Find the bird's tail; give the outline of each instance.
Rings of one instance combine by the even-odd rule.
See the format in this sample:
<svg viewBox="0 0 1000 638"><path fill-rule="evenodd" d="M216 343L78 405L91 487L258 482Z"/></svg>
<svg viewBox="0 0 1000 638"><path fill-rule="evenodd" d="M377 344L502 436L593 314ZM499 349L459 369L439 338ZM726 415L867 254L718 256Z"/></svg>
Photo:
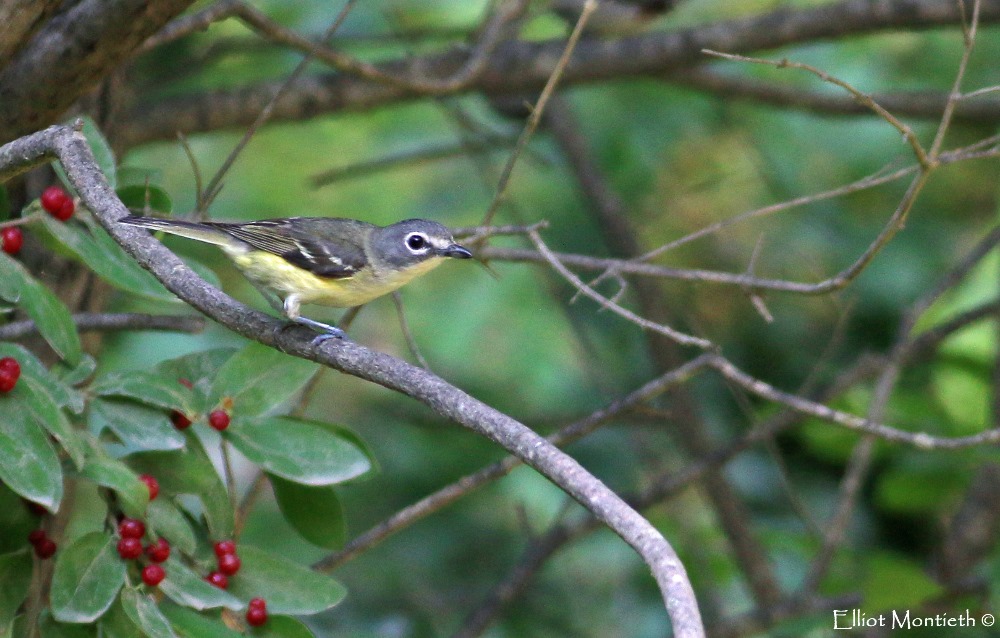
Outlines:
<svg viewBox="0 0 1000 638"><path fill-rule="evenodd" d="M219 225L211 223L204 223L139 216L128 216L118 220L119 223L161 231L195 240L226 247L233 246L237 241L231 235L223 230Z"/></svg>

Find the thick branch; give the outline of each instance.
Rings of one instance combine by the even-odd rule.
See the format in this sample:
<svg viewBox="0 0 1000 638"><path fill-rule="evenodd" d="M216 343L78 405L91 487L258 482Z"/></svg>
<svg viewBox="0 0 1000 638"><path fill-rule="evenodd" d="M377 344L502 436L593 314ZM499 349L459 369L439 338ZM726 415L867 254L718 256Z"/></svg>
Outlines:
<svg viewBox="0 0 1000 638"><path fill-rule="evenodd" d="M809 9L788 9L676 31L654 33L614 40L582 40L565 70L561 85L643 76L659 77L706 60L702 49L744 53L766 50L788 45L903 28L912 30L959 24L962 18L956 2L937 0L848 0ZM466 64L471 54L463 49L393 61L378 65L380 73L401 79L395 83L378 82L343 73L303 78L275 110L272 121L307 119L318 113L369 109L419 97L422 93L413 89L418 78L449 78ZM191 133L249 125L281 83L269 82L230 91L219 91L135 104L123 118L122 139L129 146L160 139L173 139L178 130ZM456 90L506 94L537 90L546 83L565 45L564 39L541 42L510 41L500 44L475 80ZM1000 0L985 0L982 6L981 23L1000 21Z"/></svg>
<svg viewBox="0 0 1000 638"><path fill-rule="evenodd" d="M170 20L185 10L194 0L157 0L153 2L137 0L84 0L77 3L68 3L68 8L50 19L0 72L0 141L6 141L48 125L57 119L82 95L132 54L133 50Z"/></svg>

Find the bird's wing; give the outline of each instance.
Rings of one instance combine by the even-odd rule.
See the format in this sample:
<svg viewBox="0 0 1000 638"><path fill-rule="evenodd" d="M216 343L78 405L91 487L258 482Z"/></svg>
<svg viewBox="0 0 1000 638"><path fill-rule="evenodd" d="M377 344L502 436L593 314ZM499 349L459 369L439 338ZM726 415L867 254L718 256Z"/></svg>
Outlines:
<svg viewBox="0 0 1000 638"><path fill-rule="evenodd" d="M349 278L367 264L364 248L356 242L338 235L337 226L330 223L342 220L324 219L308 220L299 218L294 220L277 219L238 224L216 224L219 228L258 249L278 255L289 262L318 276L329 278Z"/></svg>

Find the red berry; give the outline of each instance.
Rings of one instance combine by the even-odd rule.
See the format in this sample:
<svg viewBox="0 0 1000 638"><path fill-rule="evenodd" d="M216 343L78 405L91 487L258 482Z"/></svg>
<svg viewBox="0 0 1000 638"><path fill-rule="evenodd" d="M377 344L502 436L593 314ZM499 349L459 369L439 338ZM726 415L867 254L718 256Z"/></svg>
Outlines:
<svg viewBox="0 0 1000 638"><path fill-rule="evenodd" d="M58 186L50 186L43 191L40 198L41 204L44 209L51 214L56 215L60 210L66 201L70 199L66 192Z"/></svg>
<svg viewBox="0 0 1000 638"><path fill-rule="evenodd" d="M53 556L57 550L57 545L52 539L45 538L37 544L34 547L35 554L41 559L47 559Z"/></svg>
<svg viewBox="0 0 1000 638"><path fill-rule="evenodd" d="M161 563L165 561L169 558L171 548L169 542L165 539L161 537L154 543L147 546L145 551L150 560L156 563Z"/></svg>
<svg viewBox="0 0 1000 638"><path fill-rule="evenodd" d="M124 538L130 538L141 539L145 532L145 526L143 522L139 520L130 518L123 518L119 524L119 534Z"/></svg>
<svg viewBox="0 0 1000 638"><path fill-rule="evenodd" d="M208 421L211 427L221 432L229 427L230 423L230 417L228 413L223 410L214 410L209 414Z"/></svg>
<svg viewBox="0 0 1000 638"><path fill-rule="evenodd" d="M160 565L156 564L151 564L146 566L142 569L141 576L144 583L149 586L155 586L162 582L166 575L164 568Z"/></svg>
<svg viewBox="0 0 1000 638"><path fill-rule="evenodd" d="M30 544L36 546L43 541L47 539L47 535L44 529L39 528L31 531L27 537Z"/></svg>
<svg viewBox="0 0 1000 638"><path fill-rule="evenodd" d="M21 369L17 360L11 357L0 358L0 392L9 392L14 388L21 373Z"/></svg>
<svg viewBox="0 0 1000 638"><path fill-rule="evenodd" d="M255 608L266 609L266 602L264 598L256 597L251 599L248 603L248 608Z"/></svg>
<svg viewBox="0 0 1000 638"><path fill-rule="evenodd" d="M188 417L179 411L173 410L170 417L172 422L177 429L182 430L190 426L192 422Z"/></svg>
<svg viewBox="0 0 1000 638"><path fill-rule="evenodd" d="M23 233L21 229L17 227L8 227L0 230L0 245L3 251L11 255L15 255L20 251L23 244Z"/></svg>
<svg viewBox="0 0 1000 638"><path fill-rule="evenodd" d="M216 556L220 558L225 555L230 554L236 554L236 546L234 541L230 540L225 540L214 543L214 549Z"/></svg>
<svg viewBox="0 0 1000 638"><path fill-rule="evenodd" d="M235 575L239 570L241 565L241 561L235 553L230 553L218 557L218 565L219 571L228 576Z"/></svg>
<svg viewBox="0 0 1000 638"><path fill-rule="evenodd" d="M151 501L155 499L159 493L159 485L157 480L152 475L146 474L139 475L139 480L147 485L149 493L149 500Z"/></svg>
<svg viewBox="0 0 1000 638"><path fill-rule="evenodd" d="M0 392L5 393L10 392L16 385L17 381L16 377L4 371L0 371Z"/></svg>
<svg viewBox="0 0 1000 638"><path fill-rule="evenodd" d="M62 204L58 210L51 213L55 218L61 221L65 221L72 217L72 216L75 211L75 204L72 198L67 198Z"/></svg>
<svg viewBox="0 0 1000 638"><path fill-rule="evenodd" d="M117 544L117 550L121 558L128 560L139 558L143 551L142 542L137 538L129 537L121 538Z"/></svg>
<svg viewBox="0 0 1000 638"><path fill-rule="evenodd" d="M17 360L12 357L4 357L0 359L0 371L7 371L16 376L20 375L21 368Z"/></svg>
<svg viewBox="0 0 1000 638"><path fill-rule="evenodd" d="M266 623L268 617L266 609L263 603L263 599L252 599L255 600L260 600L261 604L256 606L251 603L248 607L246 614L246 618L249 625L254 626L260 626Z"/></svg>
<svg viewBox="0 0 1000 638"><path fill-rule="evenodd" d="M227 589L228 585L228 580L227 576L217 571L216 571L209 574L205 579L209 583L221 589Z"/></svg>

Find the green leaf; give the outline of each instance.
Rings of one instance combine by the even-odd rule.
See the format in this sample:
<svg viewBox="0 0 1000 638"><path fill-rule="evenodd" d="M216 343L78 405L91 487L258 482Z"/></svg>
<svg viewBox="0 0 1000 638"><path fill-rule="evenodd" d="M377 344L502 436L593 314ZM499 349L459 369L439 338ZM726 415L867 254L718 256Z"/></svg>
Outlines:
<svg viewBox="0 0 1000 638"><path fill-rule="evenodd" d="M141 634L139 627L131 620L124 610L120 598L100 619L98 624L101 638L134 638Z"/></svg>
<svg viewBox="0 0 1000 638"><path fill-rule="evenodd" d="M90 387L91 393L100 396L117 396L130 398L169 410L179 410L191 416L193 412L191 404L192 392L175 379L166 378L150 372L138 371L121 371L107 374L97 379Z"/></svg>
<svg viewBox="0 0 1000 638"><path fill-rule="evenodd" d="M18 290L19 305L35 323L41 335L58 355L72 365L78 363L82 354L79 337L69 311L55 295L32 277L22 265L0 251L0 280L6 280L14 283Z"/></svg>
<svg viewBox="0 0 1000 638"><path fill-rule="evenodd" d="M102 532L96 532L84 536L57 554L51 589L51 603L54 619L65 622L84 623L92 622L101 616L110 606L125 580L125 563L117 554L115 537Z"/></svg>
<svg viewBox="0 0 1000 638"><path fill-rule="evenodd" d="M81 473L84 477L88 478L100 486L110 489L116 493L121 501L127 515L135 517L142 516L146 509L149 501L149 493L148 488L126 464L116 459L108 457L90 457Z"/></svg>
<svg viewBox="0 0 1000 638"><path fill-rule="evenodd" d="M48 610L43 610L38 623L38 635L42 638L96 638L97 634L96 626L91 625L68 624L57 622L54 620ZM26 637L31 635L25 632Z"/></svg>
<svg viewBox="0 0 1000 638"><path fill-rule="evenodd" d="M172 604L165 603L160 606L164 614L172 623L175 628L186 638L241 638L244 634L231 630L217 617L213 617L202 613L198 613L187 608Z"/></svg>
<svg viewBox="0 0 1000 638"><path fill-rule="evenodd" d="M261 627L254 629L253 634L254 638L314 638L314 634L300 621L294 618L287 616L269 616L268 621Z"/></svg>
<svg viewBox="0 0 1000 638"><path fill-rule="evenodd" d="M329 549L340 549L346 540L346 525L340 500L334 489L329 486L315 487L303 485L286 480L278 476L270 475L270 480L279 507L284 517L301 536L312 544Z"/></svg>
<svg viewBox="0 0 1000 638"><path fill-rule="evenodd" d="M97 125L88 115L75 116L68 124L72 126L76 119L83 119L82 133L88 142L97 164L112 189L116 187L116 161L110 145ZM53 166L60 179L67 188L72 188L70 183L60 163L54 161Z"/></svg>
<svg viewBox="0 0 1000 638"><path fill-rule="evenodd" d="M265 417L234 420L225 435L247 458L267 471L295 482L311 485L328 485L346 481L367 472L371 467L367 456L351 442L312 422L285 417Z"/></svg>
<svg viewBox="0 0 1000 638"><path fill-rule="evenodd" d="M165 538L178 550L186 554L193 554L197 549L197 540L188 520L175 504L166 498L161 486L161 493L158 498L150 502L146 512L147 528L153 530L157 535Z"/></svg>
<svg viewBox="0 0 1000 638"><path fill-rule="evenodd" d="M174 302L178 299L147 271L121 249L117 244L102 228L92 221L86 224L61 221L46 215L37 229L43 238L56 243L76 259L86 265L106 282L121 290L151 299Z"/></svg>
<svg viewBox="0 0 1000 638"><path fill-rule="evenodd" d="M81 383L91 377L96 369L97 365L96 359L89 355L84 354L79 363L72 367L64 367L62 372L57 376L63 383L72 386ZM81 410L74 410L78 413Z"/></svg>
<svg viewBox="0 0 1000 638"><path fill-rule="evenodd" d="M93 432L99 433L105 429L111 430L125 445L138 450L167 450L178 449L184 446L185 439L182 433L173 426L169 418L160 410L129 401L122 401L103 399L93 399L88 412L88 425Z"/></svg>
<svg viewBox="0 0 1000 638"><path fill-rule="evenodd" d="M211 385L219 370L239 349L225 347L199 351L160 363L153 371L157 375L162 378L175 380L179 383L182 379L190 382L193 386L193 412L197 414L206 413L213 407L210 403Z"/></svg>
<svg viewBox="0 0 1000 638"><path fill-rule="evenodd" d="M78 469L83 468L85 450L84 443L79 432L74 429L43 383L33 376L25 375L19 382L18 388L24 386L22 395L27 408L31 411L35 418L36 422L46 429L62 446Z"/></svg>
<svg viewBox="0 0 1000 638"><path fill-rule="evenodd" d="M26 547L15 552L0 555L0 628L7 627L13 620L19 607L26 597L31 580L33 571L31 552Z"/></svg>
<svg viewBox="0 0 1000 638"><path fill-rule="evenodd" d="M66 407L76 414L82 413L84 406L83 395L52 374L31 352L16 344L0 342L0 357L10 356L18 360L22 373L22 378L30 376L38 380L61 407Z"/></svg>
<svg viewBox="0 0 1000 638"><path fill-rule="evenodd" d="M117 169L118 184L124 186L132 185L143 186L148 183L153 184L161 183L163 180L163 171L159 169L121 165Z"/></svg>
<svg viewBox="0 0 1000 638"><path fill-rule="evenodd" d="M198 496L204 506L205 514L212 538L231 538L233 528L233 513L226 488L199 440L190 433L185 433L187 443L184 449L167 452L142 452L129 455L125 460L140 473L148 473L156 477L162 489L173 494L192 494Z"/></svg>
<svg viewBox="0 0 1000 638"><path fill-rule="evenodd" d="M169 622L163 615L154 601L149 597L132 588L124 588L121 593L121 605L126 614L143 632L149 638L177 638Z"/></svg>
<svg viewBox="0 0 1000 638"><path fill-rule="evenodd" d="M180 605L198 610L217 608L226 608L234 610L244 609L245 605L242 601L226 591L212 585L206 581L181 562L172 557L164 565L167 577L160 585L161 591L172 600Z"/></svg>
<svg viewBox="0 0 1000 638"><path fill-rule="evenodd" d="M108 520L108 502L101 494L96 483L85 480L79 480L70 484L73 488L73 506L70 511L69 521L62 535L62 545L68 545L85 536L92 533L105 531ZM125 508L127 514L131 513Z"/></svg>
<svg viewBox="0 0 1000 638"><path fill-rule="evenodd" d="M346 594L346 589L341 584L325 575L250 545L241 545L239 551L242 563L239 575L230 581L230 592L247 600L253 597L261 597L266 600L269 613L278 614L303 615L315 614L330 608L339 603Z"/></svg>
<svg viewBox="0 0 1000 638"><path fill-rule="evenodd" d="M172 213L172 201L167 192L158 186L141 184L135 184L119 187L116 192L119 198L130 211L144 214L147 206L147 194L148 196L148 206L150 211L157 211L163 213Z"/></svg>
<svg viewBox="0 0 1000 638"><path fill-rule="evenodd" d="M318 364L284 354L272 348L255 343L251 343L227 361L218 371L212 390L213 405L218 405L226 396L233 399L233 415L253 416L268 412L287 402L299 392L319 369Z"/></svg>
<svg viewBox="0 0 1000 638"><path fill-rule="evenodd" d="M5 408L3 416L0 420L0 478L8 487L28 500L41 504L51 511L56 511L61 500L63 490L62 471L58 458L45 433L36 422L34 413L29 409L24 398L27 390L19 385L4 397Z"/></svg>

